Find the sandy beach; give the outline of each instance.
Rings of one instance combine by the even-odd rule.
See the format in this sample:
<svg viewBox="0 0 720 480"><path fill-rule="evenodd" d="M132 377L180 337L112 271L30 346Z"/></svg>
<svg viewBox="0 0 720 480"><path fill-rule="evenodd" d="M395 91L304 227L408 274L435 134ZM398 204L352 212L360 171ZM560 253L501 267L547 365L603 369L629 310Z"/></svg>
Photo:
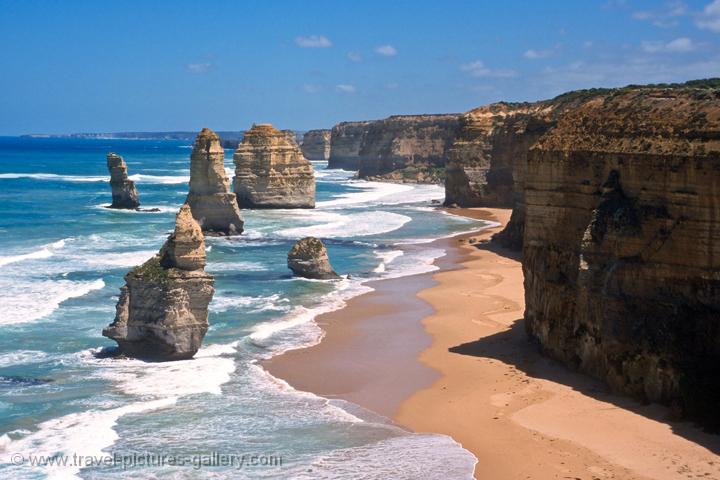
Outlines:
<svg viewBox="0 0 720 480"><path fill-rule="evenodd" d="M375 291L352 299L344 309L321 316L317 321L327 333L319 345L289 352L264 364L265 368L294 387L332 398L342 398L381 414L414 431L448 434L479 458L475 473L477 479L663 479L696 478L720 479L720 437L707 434L687 422L672 422L669 410L658 405L643 405L625 397L611 394L603 384L540 355L536 346L527 340L522 322L524 306L523 277L518 255L486 242L501 227L434 242L448 253L436 262L439 272L370 283ZM472 209L452 212L506 224L511 211L499 209Z"/></svg>

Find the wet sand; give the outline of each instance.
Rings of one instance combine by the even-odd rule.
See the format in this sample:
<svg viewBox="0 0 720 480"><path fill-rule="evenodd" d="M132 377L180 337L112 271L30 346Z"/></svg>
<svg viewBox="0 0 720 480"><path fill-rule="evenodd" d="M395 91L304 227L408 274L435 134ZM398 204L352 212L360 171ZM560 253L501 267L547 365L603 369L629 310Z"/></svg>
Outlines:
<svg viewBox="0 0 720 480"><path fill-rule="evenodd" d="M703 433L688 423L668 421L669 412L661 406L644 406L628 398L610 394L602 383L576 373L540 355L536 346L528 341L521 322L524 303L521 266L517 255L485 242L498 228L456 238L439 240L433 245L447 250L448 254L437 261L440 272L369 283L376 291L352 299L346 308L320 316L317 321L327 333L319 345L278 356L263 365L275 376L284 379L294 387L331 398L342 398L381 414L414 431L443 433L452 437L477 456L476 477L480 479L666 479L693 478L720 479L720 437ZM506 224L511 211L499 209L471 209L452 212Z"/></svg>

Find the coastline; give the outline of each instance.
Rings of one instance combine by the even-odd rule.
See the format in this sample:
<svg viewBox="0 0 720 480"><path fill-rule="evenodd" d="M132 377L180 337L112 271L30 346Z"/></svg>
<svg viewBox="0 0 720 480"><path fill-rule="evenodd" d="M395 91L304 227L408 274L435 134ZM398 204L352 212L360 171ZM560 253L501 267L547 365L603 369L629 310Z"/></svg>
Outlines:
<svg viewBox="0 0 720 480"><path fill-rule="evenodd" d="M456 209L450 213L499 222L500 226L429 243L448 252L435 262L440 271L367 283L375 290L350 300L345 308L319 316L316 321L326 333L319 345L287 352L262 364L270 373L295 387L329 398L341 398L385 416L411 431L448 434L477 457L476 478L672 479L682 477L720 478L720 441L689 424L667 421L670 411L657 405L643 406L629 398L610 394L601 382L569 370L539 354L536 347L527 341L522 324L524 301L522 270L517 255L485 242L509 220L510 209Z"/></svg>

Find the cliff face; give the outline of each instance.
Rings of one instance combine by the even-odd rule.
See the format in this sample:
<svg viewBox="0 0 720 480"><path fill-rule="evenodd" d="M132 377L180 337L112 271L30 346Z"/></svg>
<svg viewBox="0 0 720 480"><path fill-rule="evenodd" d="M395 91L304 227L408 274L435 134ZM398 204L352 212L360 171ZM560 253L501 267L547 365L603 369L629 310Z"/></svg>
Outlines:
<svg viewBox="0 0 720 480"><path fill-rule="evenodd" d="M185 202L191 207L192 213L204 232L211 235L237 235L243 232L243 221L236 201L235 194L230 192L229 184L224 165L224 152L217 134L210 129L204 128L195 139L191 156L191 170L188 196Z"/></svg>
<svg viewBox="0 0 720 480"><path fill-rule="evenodd" d="M142 265L134 268L125 277L126 285L122 287L114 322L103 330L103 335L116 341L122 354L143 359L158 360L177 360L191 358L200 347L208 326L208 306L214 293L212 276L204 272L205 258L205 248L203 234L199 225L194 219L189 206L185 203L177 215L175 230L157 255Z"/></svg>
<svg viewBox="0 0 720 480"><path fill-rule="evenodd" d="M290 141L284 133L267 124L260 124L245 133L245 137L234 153L235 175L233 183L238 202L243 208L315 208L315 182L312 164L303 156L300 148L294 140Z"/></svg>
<svg viewBox="0 0 720 480"><path fill-rule="evenodd" d="M114 153L109 153L106 158L107 162L107 166L110 173L110 184L112 192L112 203L108 208L125 209L136 209L140 206L139 197L134 182L128 179L127 170L127 165L122 157Z"/></svg>
<svg viewBox="0 0 720 480"><path fill-rule="evenodd" d="M521 181L521 170L529 149L551 126L550 112L552 106L539 102L535 103L511 104L502 102L481 107L468 112L461 117L459 132L448 151L448 159L446 169L446 205L457 204L463 207L491 206L498 207L512 207L515 201L515 183Z"/></svg>
<svg viewBox="0 0 720 480"><path fill-rule="evenodd" d="M370 122L359 152L358 176L362 178L382 176L397 171L401 173L400 177L412 180L422 179L436 171L436 177L431 181L441 181L439 171L445 168L446 152L456 135L459 124L459 115L449 114L447 115L421 115L393 116L381 121Z"/></svg>
<svg viewBox="0 0 720 480"><path fill-rule="evenodd" d="M328 160L330 156L330 148L331 130L318 130L309 130L304 135L302 145L302 152L305 157L310 160Z"/></svg>
<svg viewBox="0 0 720 480"><path fill-rule="evenodd" d="M328 168L335 169L354 170L358 170L359 166L359 154L368 126L372 122L342 122L332 128L330 141L331 145L330 154L328 162Z"/></svg>
<svg viewBox="0 0 720 480"><path fill-rule="evenodd" d="M720 400L720 90L645 88L628 88L587 100L565 113L555 127L529 150L525 180L525 207L523 261L526 302L525 320L527 331L549 354L595 376L605 379L615 390L676 406L689 415L704 417L710 425L720 426L717 406Z"/></svg>

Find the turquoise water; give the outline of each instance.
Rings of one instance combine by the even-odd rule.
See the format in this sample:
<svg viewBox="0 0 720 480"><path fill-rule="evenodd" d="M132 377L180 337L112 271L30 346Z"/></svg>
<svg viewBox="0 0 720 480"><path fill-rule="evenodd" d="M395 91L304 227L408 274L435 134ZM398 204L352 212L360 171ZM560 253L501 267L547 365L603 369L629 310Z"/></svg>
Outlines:
<svg viewBox="0 0 720 480"><path fill-rule="evenodd" d="M475 458L447 436L409 433L354 405L297 391L265 372L256 362L284 351L319 342L323 332L312 320L320 313L340 308L348 298L369 290L366 280L416 274L433 270L432 262L445 252L427 246L429 240L478 227L478 222L443 214L429 207L430 200L444 197L441 187L385 184L353 180L349 172L325 169L324 162L314 162L317 179L317 208L313 210L243 211L246 231L241 237L206 239L208 270L216 276L216 292L210 307L210 328L202 348L194 360L161 364L99 358L96 354L114 343L99 334L111 320L124 273L156 253L173 226L174 215L187 193L190 146L183 141L144 141L0 138L0 478L145 478L149 479L232 478L471 478ZM352 278L336 282L294 279L286 267L286 255L295 240L310 234L324 238L335 270ZM110 193L104 155L111 150L123 156L139 190L143 208L160 208L158 213L109 210ZM83 456L62 466L29 466L30 456L61 455ZM274 465L229 465L230 460L207 459L212 455L258 455ZM125 457L124 465L92 463L110 455ZM131 460L132 455L166 455L164 466L157 457ZM226 166L230 169L232 152L226 150Z"/></svg>

